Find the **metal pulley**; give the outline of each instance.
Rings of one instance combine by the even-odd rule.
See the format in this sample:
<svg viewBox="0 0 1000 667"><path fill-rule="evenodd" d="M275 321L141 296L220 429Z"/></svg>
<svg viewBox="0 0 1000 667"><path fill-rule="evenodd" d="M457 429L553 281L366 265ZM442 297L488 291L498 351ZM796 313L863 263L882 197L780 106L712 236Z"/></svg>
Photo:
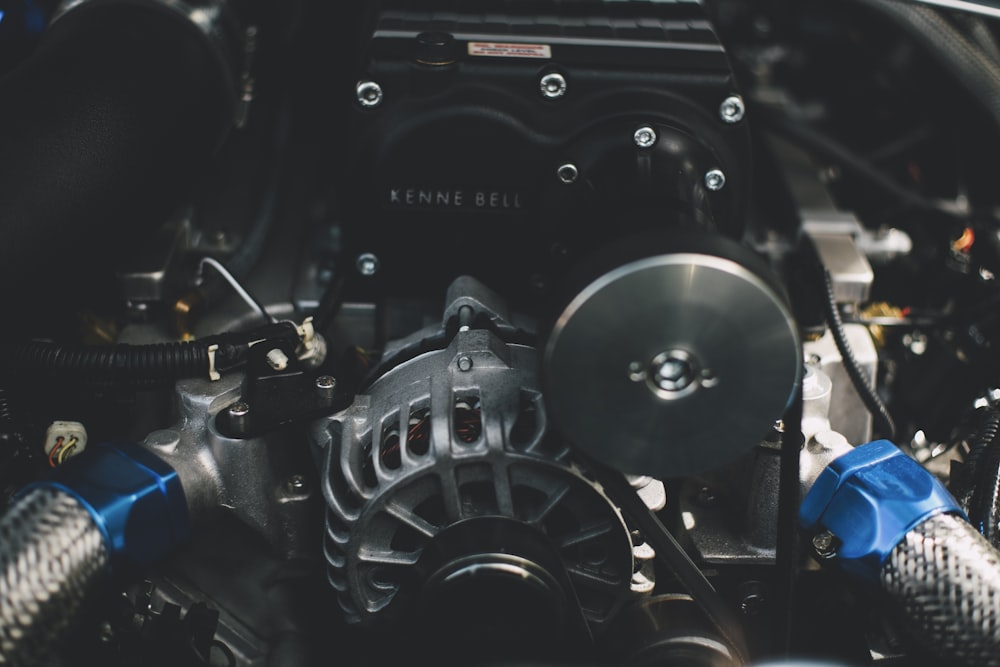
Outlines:
<svg viewBox="0 0 1000 667"><path fill-rule="evenodd" d="M627 473L671 477L693 475L732 461L756 445L783 413L797 384L801 366L801 348L797 328L778 284L763 261L750 250L733 241L714 235L673 233L669 236L635 239L600 258L557 314L544 345L542 369L547 407L557 427L576 446L601 463Z"/></svg>

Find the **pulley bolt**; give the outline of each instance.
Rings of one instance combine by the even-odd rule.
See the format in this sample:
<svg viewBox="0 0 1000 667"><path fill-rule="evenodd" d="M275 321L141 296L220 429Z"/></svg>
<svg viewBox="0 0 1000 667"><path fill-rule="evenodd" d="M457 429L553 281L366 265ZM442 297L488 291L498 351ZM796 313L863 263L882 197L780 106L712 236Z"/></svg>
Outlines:
<svg viewBox="0 0 1000 667"><path fill-rule="evenodd" d="M579 173L575 164L571 163L566 163L558 167L557 172L557 176L560 181L565 184L572 184L577 180Z"/></svg>
<svg viewBox="0 0 1000 667"><path fill-rule="evenodd" d="M833 534L828 531L823 531L812 538L812 545L817 555L823 559L830 559L836 556L837 552L836 547L837 538Z"/></svg>
<svg viewBox="0 0 1000 667"><path fill-rule="evenodd" d="M727 181L725 175L721 170L713 169L705 174L704 182L707 188L712 191L718 191L722 189Z"/></svg>
<svg viewBox="0 0 1000 667"><path fill-rule="evenodd" d="M327 375L321 375L316 378L315 385L318 394L321 400L325 404L331 402L335 396L337 382L333 376Z"/></svg>
<svg viewBox="0 0 1000 667"><path fill-rule="evenodd" d="M662 390L673 392L681 391L691 385L695 378L695 373L690 362L681 356L674 354L668 354L665 358L654 360L653 382Z"/></svg>
<svg viewBox="0 0 1000 667"><path fill-rule="evenodd" d="M736 94L725 99L721 104L719 108L719 114L721 119L728 124L734 124L739 122L745 117L745 104L741 97Z"/></svg>
<svg viewBox="0 0 1000 667"><path fill-rule="evenodd" d="M636 146L640 148L649 148L656 144L657 138L657 134L654 128L650 126L642 126L635 131L633 138Z"/></svg>
<svg viewBox="0 0 1000 667"><path fill-rule="evenodd" d="M542 76L539 83L541 92L544 97L550 99L556 99L564 96L567 91L567 84L566 80L561 74L553 72Z"/></svg>
<svg viewBox="0 0 1000 667"><path fill-rule="evenodd" d="M463 355L458 358L457 362L457 366L459 370L463 372L467 372L471 370L473 366L473 360L468 356Z"/></svg>
<svg viewBox="0 0 1000 667"><path fill-rule="evenodd" d="M383 92L379 84L373 81L360 81L356 87L356 93L357 99L360 105L365 108L376 108L383 102Z"/></svg>
<svg viewBox="0 0 1000 667"><path fill-rule="evenodd" d="M377 256L371 253L363 253L357 257L356 263L356 267L359 273L363 276L370 277L375 275L378 271L380 267L380 262Z"/></svg>

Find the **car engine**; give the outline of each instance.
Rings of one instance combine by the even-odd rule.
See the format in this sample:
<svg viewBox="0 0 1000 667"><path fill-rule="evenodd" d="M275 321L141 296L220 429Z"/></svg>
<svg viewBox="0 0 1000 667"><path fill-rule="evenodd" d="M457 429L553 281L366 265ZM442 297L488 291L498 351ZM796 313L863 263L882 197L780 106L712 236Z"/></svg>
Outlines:
<svg viewBox="0 0 1000 667"><path fill-rule="evenodd" d="M356 0L0 0L0 289L8 314L0 344L0 665L382 666L395 664L710 667L1000 665L1000 160L1000 6L969 0Z"/></svg>

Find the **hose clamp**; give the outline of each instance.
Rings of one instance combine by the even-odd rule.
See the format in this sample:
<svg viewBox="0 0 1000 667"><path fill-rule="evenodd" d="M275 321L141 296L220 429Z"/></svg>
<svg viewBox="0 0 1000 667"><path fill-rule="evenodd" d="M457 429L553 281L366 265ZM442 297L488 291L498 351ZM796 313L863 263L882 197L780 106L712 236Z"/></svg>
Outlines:
<svg viewBox="0 0 1000 667"><path fill-rule="evenodd" d="M846 571L867 581L875 582L884 562L895 547L913 528L934 515L945 513L964 515L953 497L935 477L888 440L879 440L860 446L836 459L826 467L802 502L799 515L801 526L825 546L824 558L833 558Z"/></svg>

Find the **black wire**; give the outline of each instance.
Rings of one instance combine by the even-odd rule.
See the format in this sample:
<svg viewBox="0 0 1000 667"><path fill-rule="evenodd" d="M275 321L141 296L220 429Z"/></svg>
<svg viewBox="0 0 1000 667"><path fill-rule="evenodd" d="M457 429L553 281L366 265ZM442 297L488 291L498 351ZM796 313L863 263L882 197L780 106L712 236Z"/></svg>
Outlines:
<svg viewBox="0 0 1000 667"><path fill-rule="evenodd" d="M801 500L800 463L803 440L801 428L792 426L802 424L803 407L801 381L796 389L792 402L783 419L785 427L781 437L778 501L778 525L776 551L777 588L781 602L778 614L779 620L776 625L774 641L777 648L786 656L791 655L796 617L796 597L800 559L800 538L798 515Z"/></svg>
<svg viewBox="0 0 1000 667"><path fill-rule="evenodd" d="M889 440L894 440L896 435L895 425L885 405L871 385L871 380L861 367L850 346L836 302L831 274L828 270L823 269L823 279L825 291L823 302L826 318L837 348L841 355L843 364L856 391L861 398L865 406L874 418L876 430Z"/></svg>
<svg viewBox="0 0 1000 667"><path fill-rule="evenodd" d="M804 148L808 151L838 164L846 171L864 180L884 193L910 207L942 214L965 221L965 217L928 198L899 184L869 161L835 139L812 127L798 121L779 111L763 106L755 106L753 110L753 118L771 132Z"/></svg>

